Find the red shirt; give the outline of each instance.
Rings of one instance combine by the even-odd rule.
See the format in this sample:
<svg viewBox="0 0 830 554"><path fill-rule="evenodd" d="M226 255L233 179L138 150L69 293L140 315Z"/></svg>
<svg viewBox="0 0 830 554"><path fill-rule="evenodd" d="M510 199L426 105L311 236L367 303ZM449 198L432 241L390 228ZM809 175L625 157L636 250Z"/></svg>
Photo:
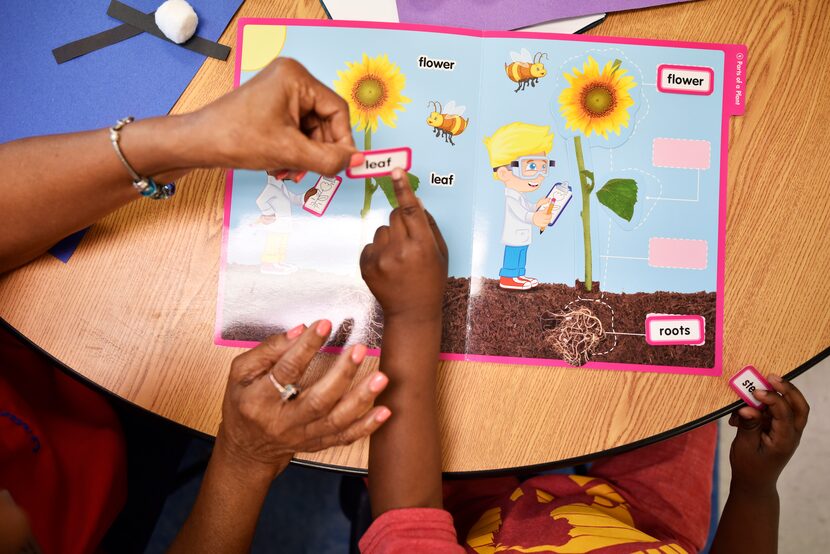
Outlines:
<svg viewBox="0 0 830 554"><path fill-rule="evenodd" d="M118 419L106 400L74 379L69 377L5 331L0 331L0 489L8 489L17 504L27 513L34 537L45 554L93 552L122 507L126 497L126 462L124 441Z"/></svg>
<svg viewBox="0 0 830 554"><path fill-rule="evenodd" d="M404 509L387 512L377 519L360 542L361 553L386 554L410 552L428 552L437 554L515 552L622 554L681 554L697 552L705 546L708 530L716 431L713 424L676 438L593 463L590 476L552 474L535 477L520 484L516 478L505 478L445 483L444 497L448 511L433 509Z"/></svg>

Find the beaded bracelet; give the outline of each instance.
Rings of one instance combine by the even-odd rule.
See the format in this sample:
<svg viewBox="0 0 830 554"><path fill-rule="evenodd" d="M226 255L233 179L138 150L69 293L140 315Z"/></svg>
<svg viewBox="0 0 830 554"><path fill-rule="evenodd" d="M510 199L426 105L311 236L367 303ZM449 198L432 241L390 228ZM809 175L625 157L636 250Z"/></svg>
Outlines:
<svg viewBox="0 0 830 554"><path fill-rule="evenodd" d="M134 121L134 116L130 116L117 121L116 125L110 128L110 140L118 157L133 179L132 185L142 196L154 199L166 199L174 195L176 190L175 183L171 183L160 185L154 181L151 177L140 177L126 159L121 150L119 145L121 129L126 125Z"/></svg>

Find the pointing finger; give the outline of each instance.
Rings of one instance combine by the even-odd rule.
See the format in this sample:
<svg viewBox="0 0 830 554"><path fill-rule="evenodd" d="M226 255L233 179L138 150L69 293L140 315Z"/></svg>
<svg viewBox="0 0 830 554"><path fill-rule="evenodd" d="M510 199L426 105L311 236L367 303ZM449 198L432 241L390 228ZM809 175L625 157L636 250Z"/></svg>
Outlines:
<svg viewBox="0 0 830 554"><path fill-rule="evenodd" d="M413 238L424 238L432 235L423 207L415 195L410 185L408 177L404 171L399 168L395 168L392 172L391 177L393 181L395 193L398 203L401 217L406 227L408 235Z"/></svg>

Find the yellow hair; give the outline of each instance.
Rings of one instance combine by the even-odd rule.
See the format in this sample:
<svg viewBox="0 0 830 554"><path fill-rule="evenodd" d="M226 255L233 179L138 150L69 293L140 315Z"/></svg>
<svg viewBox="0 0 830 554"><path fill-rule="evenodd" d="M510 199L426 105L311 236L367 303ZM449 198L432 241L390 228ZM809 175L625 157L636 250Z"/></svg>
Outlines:
<svg viewBox="0 0 830 554"><path fill-rule="evenodd" d="M515 122L504 126L495 131L491 137L485 137L484 142L489 152L491 168L496 168L508 165L513 161L523 156L533 155L543 151L546 156L551 149L554 136L549 126L540 126L519 122ZM495 171L494 178L498 179Z"/></svg>

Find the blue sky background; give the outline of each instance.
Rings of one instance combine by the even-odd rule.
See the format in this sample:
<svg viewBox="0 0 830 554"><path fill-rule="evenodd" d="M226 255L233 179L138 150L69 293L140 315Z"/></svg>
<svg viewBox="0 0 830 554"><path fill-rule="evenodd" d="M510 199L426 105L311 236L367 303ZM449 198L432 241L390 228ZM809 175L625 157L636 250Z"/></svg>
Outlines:
<svg viewBox="0 0 830 554"><path fill-rule="evenodd" d="M635 100L630 127L617 138L584 141L586 167L595 173L598 189L611 177L631 177L639 183L639 200L632 223L621 220L592 198L594 279L602 281L604 290L619 292L670 290L681 292L715 291L716 280L720 134L721 130L723 52L717 51L529 39L489 39L409 31L372 30L325 27L290 27L281 55L297 58L320 80L331 87L347 61L359 61L364 52L371 56L387 53L407 77L404 95L412 99L399 114L396 130L382 125L373 138L372 148L410 146L413 150L413 173L421 177L420 197L439 223L450 248L450 275L459 276L480 275L497 278L503 251L500 241L504 207L503 186L492 178L483 137L514 120L552 127L555 136L552 155L558 165L541 188L527 197L533 203L557 181L570 182L575 196L555 226L535 238L528 254L528 274L545 282L572 283L583 274L579 184L572 142L559 113L557 99L565 83L561 72L580 67L590 54L601 64L619 57L639 85L632 90ZM342 175L344 182L324 217L319 220L297 208L294 216L305 230L318 227L331 235L330 225L340 220L349 227L372 225L360 234L369 241L374 227L384 221L390 209L381 191L374 195L373 213L365 223L358 222L363 195L363 180L351 180ZM706 240L710 246L706 270L651 268L645 260L601 259L600 255L647 257L649 237L670 237ZM651 161L652 139L657 137L709 140L711 144L711 168L702 171L653 167ZM708 66L715 70L715 92L709 96L666 94L656 91L656 68L660 63ZM452 146L436 138L426 121L430 99L464 105L471 124ZM510 61L510 51L546 51L548 75L535 87L514 94L515 84L506 77L503 64ZM237 228L244 219L258 213L254 201L266 181L263 173L236 172L230 225ZM418 69L419 56L456 60L455 72ZM456 174L454 188L429 185L430 172ZM647 200L645 196L694 199L699 178L699 202ZM316 260L306 252L302 263L325 269L326 255ZM300 193L316 182L312 174L300 185L290 185ZM353 234L333 235L327 242L354 240ZM363 143L363 132L354 134L359 148ZM242 83L253 76L243 72Z"/></svg>

